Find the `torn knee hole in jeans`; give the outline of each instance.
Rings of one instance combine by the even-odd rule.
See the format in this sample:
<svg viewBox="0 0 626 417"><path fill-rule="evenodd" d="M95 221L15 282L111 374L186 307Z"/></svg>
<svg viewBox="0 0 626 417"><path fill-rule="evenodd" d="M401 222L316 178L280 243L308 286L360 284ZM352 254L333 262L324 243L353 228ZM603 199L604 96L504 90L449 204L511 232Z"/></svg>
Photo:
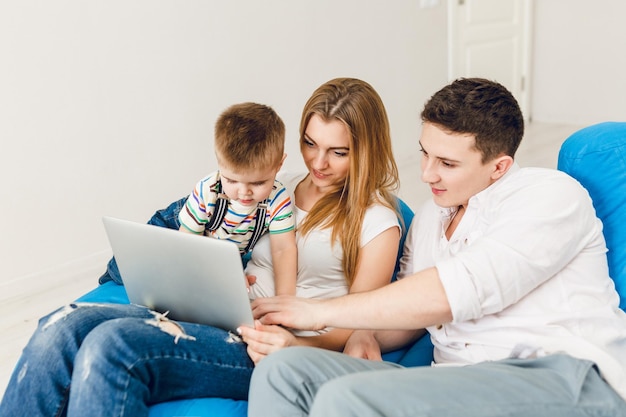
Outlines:
<svg viewBox="0 0 626 417"><path fill-rule="evenodd" d="M147 324L154 326L167 333L174 337L174 343L177 344L180 339L195 341L197 339L194 337L186 334L182 326L176 322L171 320L167 316L168 312L161 313L154 311L150 311L154 317L151 319L145 320Z"/></svg>
<svg viewBox="0 0 626 417"><path fill-rule="evenodd" d="M104 304L94 303L79 303L71 303L66 305L48 317L47 322L43 326L42 331L53 325L59 321L65 318L73 312L79 308L99 306L104 306Z"/></svg>

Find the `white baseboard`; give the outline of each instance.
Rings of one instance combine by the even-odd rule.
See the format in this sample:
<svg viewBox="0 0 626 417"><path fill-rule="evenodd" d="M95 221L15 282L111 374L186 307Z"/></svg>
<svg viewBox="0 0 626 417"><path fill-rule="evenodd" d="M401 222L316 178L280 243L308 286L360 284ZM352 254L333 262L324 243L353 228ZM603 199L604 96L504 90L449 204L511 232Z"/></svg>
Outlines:
<svg viewBox="0 0 626 417"><path fill-rule="evenodd" d="M107 262L111 255L111 251L103 251L74 261L59 265L49 269L1 283L0 288L0 345L2 349L0 353L0 398L4 392L13 368L19 357L21 350L25 346L36 326L39 318L61 306L74 300L98 285L97 279L105 271Z"/></svg>
<svg viewBox="0 0 626 417"><path fill-rule="evenodd" d="M98 285L97 281L99 277L106 269L106 264L111 256L111 251L107 250L90 255L86 257L62 264L56 266L48 269L0 283L0 301L5 302L11 300L16 300L28 298L37 294L45 293L52 289L65 288L71 293L76 292L72 289L81 290L88 288L94 288Z"/></svg>

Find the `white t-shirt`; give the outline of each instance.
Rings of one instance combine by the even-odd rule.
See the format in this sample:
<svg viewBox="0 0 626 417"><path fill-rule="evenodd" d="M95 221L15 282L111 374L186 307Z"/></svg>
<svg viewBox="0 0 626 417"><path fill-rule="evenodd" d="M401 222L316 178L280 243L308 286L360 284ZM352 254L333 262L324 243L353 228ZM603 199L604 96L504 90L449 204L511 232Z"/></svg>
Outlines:
<svg viewBox="0 0 626 417"><path fill-rule="evenodd" d="M332 245L330 240L331 228L319 230L313 230L303 237L296 231L296 235L298 250L298 269L296 289L296 296L310 298L326 298L337 297L349 293L342 265L343 250L339 241ZM256 284L251 286L250 290L251 298L275 295L270 243L267 237L263 236L256 245L246 269L246 273L257 277ZM365 245L381 233L392 227L400 227L397 215L394 210L381 205L374 205L367 209L363 222L361 234L361 246ZM307 174L299 174L279 173L277 179L282 182L289 193L294 204L294 211L297 225L301 223L308 213L298 208L295 204L294 192L297 185L305 178Z"/></svg>
<svg viewBox="0 0 626 417"><path fill-rule="evenodd" d="M449 241L443 234L456 210L442 209L429 200L415 217L406 241L400 276L404 276L436 265L452 311L453 322L428 328L435 347L436 363L468 364L520 355L515 352L526 351L540 355L562 352L595 362L606 380L626 399L626 314L618 307L619 297L608 274L606 251L601 222L596 216L588 193L572 178L558 171L538 168L520 168L516 164L505 176L482 192L471 198L461 221Z"/></svg>

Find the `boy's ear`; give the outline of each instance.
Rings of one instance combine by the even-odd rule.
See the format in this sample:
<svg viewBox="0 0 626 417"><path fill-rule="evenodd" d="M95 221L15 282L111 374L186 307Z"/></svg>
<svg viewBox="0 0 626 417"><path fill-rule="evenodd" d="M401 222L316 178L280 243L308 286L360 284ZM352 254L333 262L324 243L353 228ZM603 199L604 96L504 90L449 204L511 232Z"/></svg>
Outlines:
<svg viewBox="0 0 626 417"><path fill-rule="evenodd" d="M284 153L282 158L278 166L278 168L279 170L282 166L287 156L287 155L288 154Z"/></svg>
<svg viewBox="0 0 626 417"><path fill-rule="evenodd" d="M492 180L497 180L506 174L513 165L514 161L512 157L508 155L503 155L498 157L493 161L494 165L494 170L492 173Z"/></svg>

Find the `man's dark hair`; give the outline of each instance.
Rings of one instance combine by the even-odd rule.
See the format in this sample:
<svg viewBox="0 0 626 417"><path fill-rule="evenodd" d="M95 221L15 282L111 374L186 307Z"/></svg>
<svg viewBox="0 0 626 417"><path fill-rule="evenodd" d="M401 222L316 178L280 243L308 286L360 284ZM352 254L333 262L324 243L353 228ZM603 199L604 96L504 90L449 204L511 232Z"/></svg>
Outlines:
<svg viewBox="0 0 626 417"><path fill-rule="evenodd" d="M422 121L436 125L446 131L457 133L474 135L477 149L482 155L482 161L487 162L500 155L504 154L514 157L524 133L524 123L521 111L515 98L505 87L496 82L480 78L462 78L456 80L433 95L426 104L421 114Z"/></svg>

